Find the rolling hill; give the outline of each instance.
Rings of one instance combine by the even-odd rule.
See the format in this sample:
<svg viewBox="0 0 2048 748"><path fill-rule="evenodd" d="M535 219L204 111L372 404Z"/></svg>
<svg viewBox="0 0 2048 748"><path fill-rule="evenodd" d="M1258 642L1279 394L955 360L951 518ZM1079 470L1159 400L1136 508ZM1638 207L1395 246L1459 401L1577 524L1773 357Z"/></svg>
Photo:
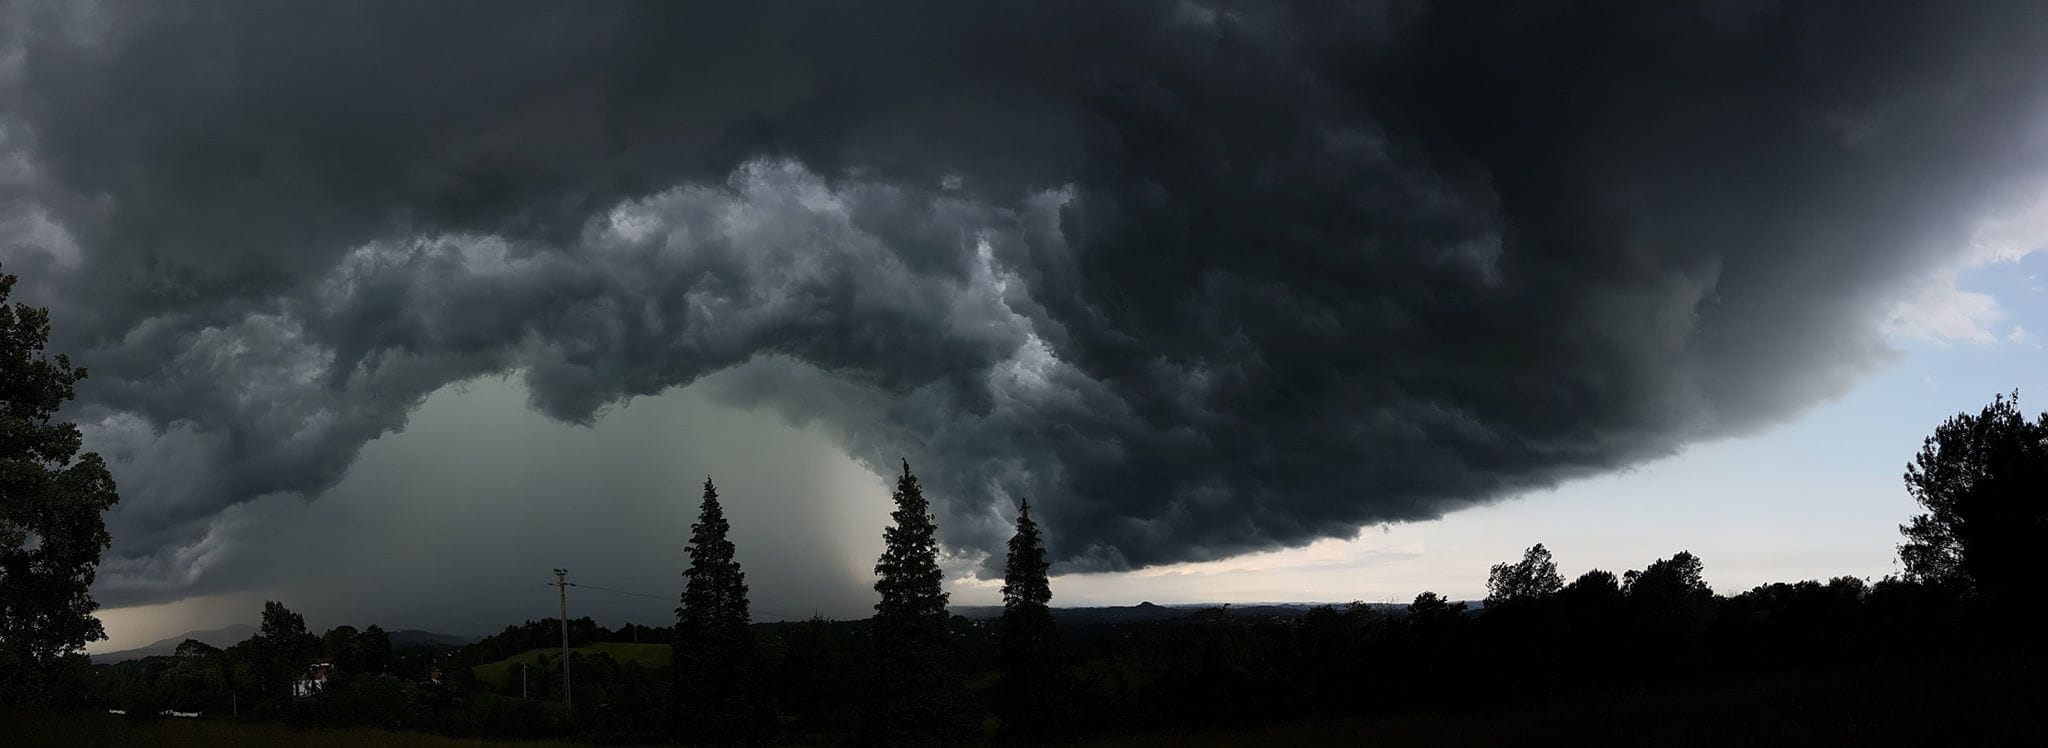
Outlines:
<svg viewBox="0 0 2048 748"><path fill-rule="evenodd" d="M443 649L459 647L477 641L476 637L452 635L412 629L390 631L388 635L393 650L402 650L420 648Z"/></svg>
<svg viewBox="0 0 2048 748"><path fill-rule="evenodd" d="M473 670L479 680L500 688L509 687L517 676L519 663L525 663L537 669L532 675L556 672L553 668L558 664L559 648L543 648L531 650L497 661L476 666ZM619 662L634 662L650 667L660 667L668 664L671 659L671 649L669 644L644 644L607 642L575 647L571 651L584 656L604 654Z"/></svg>

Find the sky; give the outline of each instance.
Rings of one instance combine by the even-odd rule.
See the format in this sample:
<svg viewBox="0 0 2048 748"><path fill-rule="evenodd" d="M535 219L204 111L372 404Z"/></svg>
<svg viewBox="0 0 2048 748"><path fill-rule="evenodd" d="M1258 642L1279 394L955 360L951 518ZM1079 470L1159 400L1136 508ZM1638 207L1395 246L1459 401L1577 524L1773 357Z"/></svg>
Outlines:
<svg viewBox="0 0 2048 748"><path fill-rule="evenodd" d="M1774 579L1888 573L1896 526L1912 512L1897 479L1918 440L1948 415L2041 383L2041 247L2048 209L2048 9L2008 3L1532 3L1504 9L1453 3L795 3L767 8L649 4L220 2L207 4L12 1L0 10L0 267L21 277L16 300L51 307L54 347L93 372L68 411L122 486L96 586L114 646L252 617L263 599L281 599L321 627L345 622L475 633L551 613L545 570L641 596L580 589L575 609L613 622L667 617L700 480L718 479L762 618L864 612L892 473L907 459L932 495L958 603L990 602L1017 498L1034 500L1065 604L1478 597L1487 565L1543 541L1566 568L1626 569L1689 548L1724 593Z"/></svg>
<svg viewBox="0 0 2048 748"><path fill-rule="evenodd" d="M283 502L276 510L270 577L240 592L101 612L111 638L89 649L110 652L182 633L251 621L265 599L285 597L320 627L364 620L366 608L406 627L480 634L476 624L552 617L557 600L539 560L567 565L578 579L625 592L669 594L686 559L672 532L694 518L699 473L729 475L721 490L750 580L756 618L863 617L873 604L868 569L880 552L891 483L857 463L821 434L708 401L699 385L636 401L588 427L556 423L527 410L515 379L494 378L452 387L429 398L406 431L371 443L349 476L316 503ZM1958 291L1990 298L1966 326L1898 333L1898 357L1840 397L1764 434L1697 445L1675 457L1462 511L1441 520L1366 527L1357 536L1203 563L1174 564L1132 572L1057 575L1054 594L1061 605L1289 602L1406 602L1425 589L1465 600L1484 597L1485 568L1544 542L1565 572L1635 569L1684 549L1701 556L1715 590L1730 595L1768 582L1853 576L1873 581L1896 572L1897 525L1916 511L1899 476L1932 426L2003 391L2048 392L2048 351L2025 333L2025 320L2048 320L2048 252L1960 269ZM665 620L671 601L576 588L575 609L611 623ZM425 570L437 581L398 598L306 595L303 589L353 589ZM999 604L999 584L955 573L947 587L957 605ZM494 495L530 492L535 481L562 498L548 506L515 513L491 511ZM786 534L789 513L828 513L837 531L799 539ZM366 559L361 542L327 545L340 525L348 536L404 537L397 549ZM603 492L604 482L634 483L669 481L673 493ZM460 456L429 467L415 458L433 444L461 444ZM424 473L437 477L428 491L405 489ZM592 497L604 511L581 511L579 497ZM592 551L613 544L633 549L629 554ZM714 424L719 439L692 438Z"/></svg>

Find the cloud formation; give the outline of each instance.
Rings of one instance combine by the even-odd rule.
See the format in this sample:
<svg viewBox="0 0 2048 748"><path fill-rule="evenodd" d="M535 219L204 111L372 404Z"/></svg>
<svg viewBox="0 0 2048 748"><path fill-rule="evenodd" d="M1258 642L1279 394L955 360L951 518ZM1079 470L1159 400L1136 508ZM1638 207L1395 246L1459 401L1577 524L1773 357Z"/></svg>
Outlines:
<svg viewBox="0 0 2048 748"><path fill-rule="evenodd" d="M222 3L206 5L17 3L0 85L0 217L8 271L24 275L24 296L57 307L59 344L93 369L77 413L123 482L108 575L135 601L174 597L190 586L226 508L278 493L314 496L340 479L366 441L399 429L428 393L478 376L522 371L535 408L568 422L714 374L717 398L820 426L871 466L908 456L934 489L947 542L967 553L997 549L1014 496L1041 504L1052 553L1064 570L1126 569L1344 537L1366 524L1421 519L1767 426L1837 393L1885 358L1896 305L1963 253L1984 216L2042 195L2048 11L2018 3L1932 8L1904 3L1539 3L1511 9L1451 3L956 3L732 5Z"/></svg>

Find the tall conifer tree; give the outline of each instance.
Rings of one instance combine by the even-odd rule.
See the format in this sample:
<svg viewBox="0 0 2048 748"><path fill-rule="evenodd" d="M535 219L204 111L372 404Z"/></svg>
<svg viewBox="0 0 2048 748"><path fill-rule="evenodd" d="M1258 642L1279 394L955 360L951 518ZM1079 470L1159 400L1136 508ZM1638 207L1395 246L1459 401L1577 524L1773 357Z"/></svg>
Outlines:
<svg viewBox="0 0 2048 748"><path fill-rule="evenodd" d="M872 624L875 651L864 738L876 743L913 743L942 741L956 734L960 710L952 708L955 692L949 670L948 594L942 590L942 572L937 563L936 525L920 486L905 461L894 495L893 525L885 531L885 549L874 569L879 577L874 587L880 594Z"/></svg>
<svg viewBox="0 0 2048 748"><path fill-rule="evenodd" d="M1009 541L1003 594L1004 610L1000 620L1001 644L1001 669L995 705L1004 731L1016 737L1041 737L1062 718L1050 697L1058 692L1057 631L1049 609L1051 594L1048 577L1049 564L1037 524L1030 518L1028 498L1020 503L1016 532Z"/></svg>
<svg viewBox="0 0 2048 748"><path fill-rule="evenodd" d="M707 475L698 520L693 526L688 551L690 561L676 627L673 662L676 668L677 725L680 736L690 742L732 743L764 740L772 723L748 628L750 617L746 586L714 484Z"/></svg>

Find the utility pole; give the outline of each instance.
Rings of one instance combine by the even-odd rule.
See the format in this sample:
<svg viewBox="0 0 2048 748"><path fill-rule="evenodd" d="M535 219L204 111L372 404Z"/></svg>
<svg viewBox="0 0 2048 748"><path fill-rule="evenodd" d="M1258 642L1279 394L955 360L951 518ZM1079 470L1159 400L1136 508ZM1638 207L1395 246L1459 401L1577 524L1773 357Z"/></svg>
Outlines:
<svg viewBox="0 0 2048 748"><path fill-rule="evenodd" d="M521 698L524 700L528 698L528 667L527 663L520 663L521 670L522 692Z"/></svg>
<svg viewBox="0 0 2048 748"><path fill-rule="evenodd" d="M569 638L567 630L566 591L567 584L565 580L566 569L557 568L552 571L557 577L556 583L560 596L560 630L561 634L563 693L565 706L572 706L571 695L570 657Z"/></svg>

